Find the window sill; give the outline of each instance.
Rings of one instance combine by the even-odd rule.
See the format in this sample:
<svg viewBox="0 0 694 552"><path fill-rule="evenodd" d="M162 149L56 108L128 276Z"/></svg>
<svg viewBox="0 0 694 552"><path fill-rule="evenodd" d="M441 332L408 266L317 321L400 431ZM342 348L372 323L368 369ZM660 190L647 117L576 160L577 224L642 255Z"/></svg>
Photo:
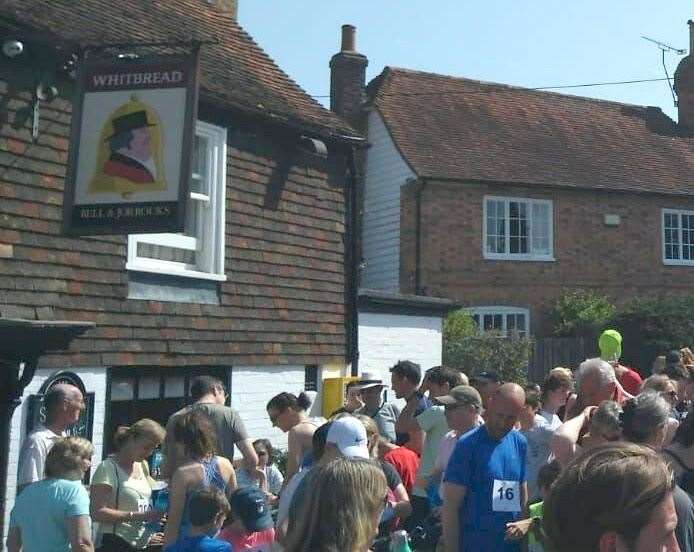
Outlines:
<svg viewBox="0 0 694 552"><path fill-rule="evenodd" d="M190 278L218 281L227 281L227 276L225 275L215 274L183 269L176 269L153 266L136 263L126 263L126 270L151 273Z"/></svg>
<svg viewBox="0 0 694 552"><path fill-rule="evenodd" d="M487 260L517 261L544 262L552 262L556 261L555 257L551 256L540 256L518 255L492 254L486 253L482 257Z"/></svg>
<svg viewBox="0 0 694 552"><path fill-rule="evenodd" d="M669 266L694 266L694 260L680 260L668 259L664 259L662 264Z"/></svg>

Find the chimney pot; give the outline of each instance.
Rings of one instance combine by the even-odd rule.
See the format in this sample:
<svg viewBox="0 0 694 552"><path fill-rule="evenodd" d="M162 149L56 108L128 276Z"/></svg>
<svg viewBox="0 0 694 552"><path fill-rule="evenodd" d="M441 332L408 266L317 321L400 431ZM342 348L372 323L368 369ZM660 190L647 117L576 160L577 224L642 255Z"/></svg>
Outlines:
<svg viewBox="0 0 694 552"><path fill-rule="evenodd" d="M342 25L341 52L354 52L356 49L356 27L350 24Z"/></svg>
<svg viewBox="0 0 694 552"><path fill-rule="evenodd" d="M687 23L689 27L690 37L690 43L688 55L694 55L694 23L691 19L687 21Z"/></svg>

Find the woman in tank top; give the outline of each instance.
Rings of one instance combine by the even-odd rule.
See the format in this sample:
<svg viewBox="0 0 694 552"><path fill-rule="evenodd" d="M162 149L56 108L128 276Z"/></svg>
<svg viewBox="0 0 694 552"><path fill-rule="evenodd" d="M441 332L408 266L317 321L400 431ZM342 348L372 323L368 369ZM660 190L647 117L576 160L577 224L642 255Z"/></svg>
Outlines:
<svg viewBox="0 0 694 552"><path fill-rule="evenodd" d="M314 431L327 421L323 418L318 417L314 418L308 416L306 412L311 405L311 401L307 394L303 392L296 396L290 393L284 392L272 398L268 403L266 409L273 426L288 434L288 451L285 478L285 484L300 469L305 462L312 449L312 439Z"/></svg>
<svg viewBox="0 0 694 552"><path fill-rule="evenodd" d="M226 458L215 455L216 447L216 438L214 428L210 420L203 412L194 410L179 417L174 426L174 444L182 448L186 461L172 474L169 497L170 502L168 519L164 533L164 545L174 543L180 536L186 536L190 528L189 511L189 500L194 492L209 487L216 488L228 495L236 489L236 480L231 462Z"/></svg>

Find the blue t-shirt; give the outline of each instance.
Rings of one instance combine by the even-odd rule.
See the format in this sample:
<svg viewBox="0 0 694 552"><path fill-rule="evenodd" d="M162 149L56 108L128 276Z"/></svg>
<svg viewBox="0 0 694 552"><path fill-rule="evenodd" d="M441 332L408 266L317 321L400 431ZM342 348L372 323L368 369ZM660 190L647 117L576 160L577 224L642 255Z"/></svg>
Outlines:
<svg viewBox="0 0 694 552"><path fill-rule="evenodd" d="M231 544L223 540L217 539L204 534L200 536L185 536L180 538L174 543L164 548L164 552L233 552Z"/></svg>
<svg viewBox="0 0 694 552"><path fill-rule="evenodd" d="M527 441L519 431L511 431L499 441L492 439L487 432L486 426L483 425L464 434L457 443L445 472L444 481L466 487L466 493L459 512L460 534L462 543L460 550L468 552L517 552L520 544L503 541L507 523L518 519L521 512L520 501L520 486L526 481L525 464Z"/></svg>
<svg viewBox="0 0 694 552"><path fill-rule="evenodd" d="M58 479L47 479L33 483L25 488L16 499L14 507L11 513L10 527L19 527L21 534L23 552L69 552L70 548L66 518L77 516L89 516L89 497L81 481Z"/></svg>

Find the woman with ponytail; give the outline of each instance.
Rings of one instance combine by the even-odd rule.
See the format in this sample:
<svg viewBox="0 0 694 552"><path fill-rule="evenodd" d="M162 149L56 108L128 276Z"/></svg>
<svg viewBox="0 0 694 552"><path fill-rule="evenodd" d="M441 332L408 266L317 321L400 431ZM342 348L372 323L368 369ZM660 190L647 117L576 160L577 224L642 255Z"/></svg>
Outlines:
<svg viewBox="0 0 694 552"><path fill-rule="evenodd" d="M268 403L266 409L273 427L277 427L288 434L288 452L285 479L285 483L295 474L310 457L312 446L312 439L314 431L327 421L321 417L309 417L307 411L313 402L305 392L301 392L298 397L290 393L284 392L272 398Z"/></svg>
<svg viewBox="0 0 694 552"><path fill-rule="evenodd" d="M113 439L116 453L110 456L99 465L92 480L90 490L90 508L92 519L100 524L97 542L101 539L101 545L97 547L97 551L106 552L116 551L123 552L139 550L159 550L153 547L162 544L162 535L158 533L153 535L146 527L147 522L160 522L164 513L150 509L150 502L153 480L150 475L146 460L163 441L165 434L163 427L151 419L143 419L128 427L119 427Z"/></svg>

